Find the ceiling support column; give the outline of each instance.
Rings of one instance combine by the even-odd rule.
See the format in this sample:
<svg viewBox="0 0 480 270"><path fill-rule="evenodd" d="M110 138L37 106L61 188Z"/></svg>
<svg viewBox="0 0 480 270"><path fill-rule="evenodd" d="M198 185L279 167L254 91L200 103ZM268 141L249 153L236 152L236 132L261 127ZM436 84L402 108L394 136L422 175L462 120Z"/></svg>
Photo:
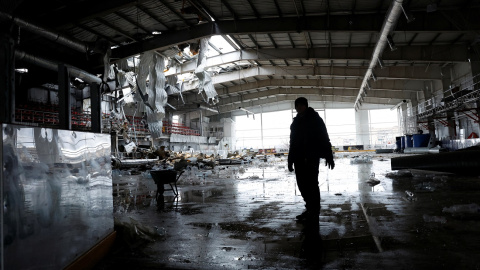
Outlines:
<svg viewBox="0 0 480 270"><path fill-rule="evenodd" d="M12 123L14 118L15 100L15 52L14 54L15 47L15 43L13 38L9 34L0 32L0 94L1 92L0 101L0 122L7 123Z"/></svg>
<svg viewBox="0 0 480 270"><path fill-rule="evenodd" d="M355 116L356 138L356 144L359 145L363 145L365 150L370 144L370 140L369 119L369 111L367 110L358 110L355 112Z"/></svg>
<svg viewBox="0 0 480 270"><path fill-rule="evenodd" d="M59 90L58 88L59 102L59 128L62 129L71 130L72 126L71 119L71 105L70 84L69 71L67 67L63 64L58 64L58 84Z"/></svg>

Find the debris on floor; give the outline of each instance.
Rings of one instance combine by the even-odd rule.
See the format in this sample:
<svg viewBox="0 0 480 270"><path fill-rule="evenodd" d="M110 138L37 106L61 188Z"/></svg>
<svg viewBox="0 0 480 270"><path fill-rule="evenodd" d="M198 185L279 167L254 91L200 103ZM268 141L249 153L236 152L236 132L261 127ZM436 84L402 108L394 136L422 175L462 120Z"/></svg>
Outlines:
<svg viewBox="0 0 480 270"><path fill-rule="evenodd" d="M366 182L367 183L371 186L373 187L374 186L378 185L380 182L381 181L376 178L375 177L375 173L372 173L369 178Z"/></svg>

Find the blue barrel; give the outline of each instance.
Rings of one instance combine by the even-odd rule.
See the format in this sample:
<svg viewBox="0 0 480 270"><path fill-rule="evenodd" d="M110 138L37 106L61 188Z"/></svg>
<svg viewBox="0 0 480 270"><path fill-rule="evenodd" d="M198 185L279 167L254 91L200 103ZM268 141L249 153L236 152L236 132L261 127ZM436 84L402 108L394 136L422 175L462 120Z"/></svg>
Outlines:
<svg viewBox="0 0 480 270"><path fill-rule="evenodd" d="M413 137L413 147L428 147L429 142L430 138L430 134L414 134Z"/></svg>
<svg viewBox="0 0 480 270"><path fill-rule="evenodd" d="M401 138L403 137L398 136L400 137L396 137L396 149L397 151L401 149L402 149L401 146Z"/></svg>
<svg viewBox="0 0 480 270"><path fill-rule="evenodd" d="M404 149L405 147L405 136L401 136L401 149Z"/></svg>
<svg viewBox="0 0 480 270"><path fill-rule="evenodd" d="M405 138L405 148L409 148L413 147L413 144L412 135L406 135Z"/></svg>

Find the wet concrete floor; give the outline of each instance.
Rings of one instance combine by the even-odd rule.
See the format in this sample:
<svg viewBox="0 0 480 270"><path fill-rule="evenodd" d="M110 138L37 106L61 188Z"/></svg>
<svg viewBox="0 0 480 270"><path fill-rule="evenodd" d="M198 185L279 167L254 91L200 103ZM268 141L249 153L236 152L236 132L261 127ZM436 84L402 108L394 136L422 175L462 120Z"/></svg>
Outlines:
<svg viewBox="0 0 480 270"><path fill-rule="evenodd" d="M158 208L154 200L143 197L126 208L121 196L116 197L115 216L118 233L117 240L109 255L98 264L96 269L480 269L480 178L449 175L418 171L412 171L413 175L398 175L391 178L386 176L390 171L390 159L398 154L371 154L373 163L351 164L353 154L337 153L335 170L329 172L321 163L319 179L321 194L321 212L318 227L297 223L294 218L304 210L304 203L295 184L295 175L286 171L286 161L280 161L263 166L246 166L232 174L227 167L224 174L214 174L206 178L204 183L196 185L189 183L186 173L184 184L179 185L179 196L174 198L172 191L165 191L164 204ZM380 183L372 187L366 182L373 172ZM154 181L139 175L138 181Z"/></svg>

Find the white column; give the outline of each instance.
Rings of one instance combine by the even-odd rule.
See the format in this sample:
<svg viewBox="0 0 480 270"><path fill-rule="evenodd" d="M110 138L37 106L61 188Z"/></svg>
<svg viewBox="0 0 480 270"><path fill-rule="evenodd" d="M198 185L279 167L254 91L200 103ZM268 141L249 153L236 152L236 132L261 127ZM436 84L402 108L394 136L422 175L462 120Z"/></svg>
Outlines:
<svg viewBox="0 0 480 270"><path fill-rule="evenodd" d="M367 148L370 144L370 138L369 121L369 117L368 110L359 110L355 112L356 135L356 144L359 145L364 145L364 149L368 149Z"/></svg>

